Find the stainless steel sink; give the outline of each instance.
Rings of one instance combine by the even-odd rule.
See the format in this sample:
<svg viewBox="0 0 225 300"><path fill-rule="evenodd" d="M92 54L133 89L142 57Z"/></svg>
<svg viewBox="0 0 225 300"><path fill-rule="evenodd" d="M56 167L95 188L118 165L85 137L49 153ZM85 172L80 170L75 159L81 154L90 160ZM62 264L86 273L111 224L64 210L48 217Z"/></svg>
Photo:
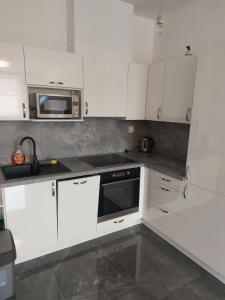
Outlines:
<svg viewBox="0 0 225 300"><path fill-rule="evenodd" d="M55 164L40 163L40 168L38 173L33 173L32 164L15 165L17 166L11 165L3 167L2 168L3 173L6 180L20 178L35 176L48 175L54 175L54 174L70 172L71 170L66 167L61 163L57 162L59 163Z"/></svg>

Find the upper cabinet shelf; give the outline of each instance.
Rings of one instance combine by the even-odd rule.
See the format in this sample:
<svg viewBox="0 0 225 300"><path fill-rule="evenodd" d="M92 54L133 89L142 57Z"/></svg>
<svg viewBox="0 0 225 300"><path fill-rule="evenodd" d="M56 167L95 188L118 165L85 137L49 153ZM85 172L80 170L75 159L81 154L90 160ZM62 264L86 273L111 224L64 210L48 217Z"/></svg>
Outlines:
<svg viewBox="0 0 225 300"><path fill-rule="evenodd" d="M148 95L146 114L146 120L153 120L184 123L190 123L195 84L197 61L197 59L193 57L185 57L177 59L170 60L152 65L149 72Z"/></svg>
<svg viewBox="0 0 225 300"><path fill-rule="evenodd" d="M69 88L83 88L83 67L82 56L79 54L63 52L51 50L24 46L25 59L26 79L27 85L46 86L52 87Z"/></svg>

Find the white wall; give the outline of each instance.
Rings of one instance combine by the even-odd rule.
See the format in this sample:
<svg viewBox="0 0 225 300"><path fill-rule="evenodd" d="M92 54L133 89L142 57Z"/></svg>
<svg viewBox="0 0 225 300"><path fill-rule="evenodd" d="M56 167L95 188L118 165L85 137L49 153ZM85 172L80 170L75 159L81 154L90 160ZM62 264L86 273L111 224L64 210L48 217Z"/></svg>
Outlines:
<svg viewBox="0 0 225 300"><path fill-rule="evenodd" d="M67 31L66 8L66 0L0 0L0 40L3 41L14 42L31 45L62 50L67 49Z"/></svg>
<svg viewBox="0 0 225 300"><path fill-rule="evenodd" d="M109 56L118 58L131 59L132 39L133 5L117 0L75 0L75 51L82 54L99 55Z"/></svg>
<svg viewBox="0 0 225 300"><path fill-rule="evenodd" d="M144 17L134 16L133 21L133 39L132 54L132 58L133 62L151 64L152 60L153 50L154 26L154 21L150 19L142 18Z"/></svg>
<svg viewBox="0 0 225 300"><path fill-rule="evenodd" d="M189 5L184 8L177 11L172 14L168 15L165 21L165 30L162 36L155 34L154 42L153 61L157 61L161 59L172 57L183 54L185 50L185 46L191 44L193 51L196 55L205 44L225 39L225 0L200 0Z"/></svg>

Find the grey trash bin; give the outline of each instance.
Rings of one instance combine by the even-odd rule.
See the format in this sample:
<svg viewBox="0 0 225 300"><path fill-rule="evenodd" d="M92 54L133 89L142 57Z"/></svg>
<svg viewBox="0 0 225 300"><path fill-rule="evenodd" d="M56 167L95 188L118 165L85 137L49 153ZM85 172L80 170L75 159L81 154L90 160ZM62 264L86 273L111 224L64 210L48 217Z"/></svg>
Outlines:
<svg viewBox="0 0 225 300"><path fill-rule="evenodd" d="M11 232L7 230L3 230L5 231L0 231L0 300L4 300L10 298L14 296L14 262L16 258L16 253L14 241Z"/></svg>

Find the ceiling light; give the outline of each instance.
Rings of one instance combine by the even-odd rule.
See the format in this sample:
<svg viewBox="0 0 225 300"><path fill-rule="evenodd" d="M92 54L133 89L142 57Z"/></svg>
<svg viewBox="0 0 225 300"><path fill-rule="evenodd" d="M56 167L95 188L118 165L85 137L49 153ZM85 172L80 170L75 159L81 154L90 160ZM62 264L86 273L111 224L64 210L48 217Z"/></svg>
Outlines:
<svg viewBox="0 0 225 300"><path fill-rule="evenodd" d="M0 60L0 68L8 68L10 64L9 62L4 60Z"/></svg>

